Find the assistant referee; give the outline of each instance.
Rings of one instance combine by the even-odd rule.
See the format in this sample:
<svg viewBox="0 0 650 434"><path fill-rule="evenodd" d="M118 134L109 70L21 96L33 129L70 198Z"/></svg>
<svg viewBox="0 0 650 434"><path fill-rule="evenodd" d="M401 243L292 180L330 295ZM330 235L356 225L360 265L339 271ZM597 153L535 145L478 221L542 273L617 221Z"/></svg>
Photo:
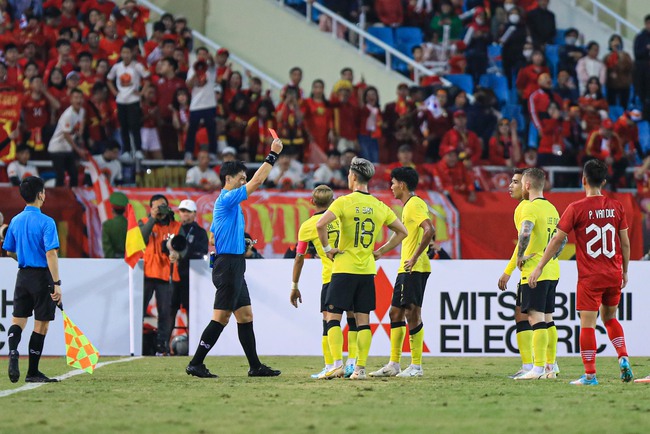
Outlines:
<svg viewBox="0 0 650 434"><path fill-rule="evenodd" d="M244 232L245 226L244 216L240 204L263 184L283 147L281 140L275 139L272 143L270 152L251 180L247 183L246 167L242 161L225 162L220 169L223 188L214 205L213 220L210 230L214 236L216 255L213 267L212 278L216 291L212 320L203 331L195 355L186 368L186 374L202 378L213 378L218 377L205 367L204 360L210 350L214 346L233 313L237 321L239 339L250 366L248 375L252 377L262 376L267 377L280 375L280 371L274 370L260 362L257 353L252 321L253 317L250 298L244 275L246 267L245 253L246 249Z"/></svg>
<svg viewBox="0 0 650 434"><path fill-rule="evenodd" d="M20 193L27 205L23 211L12 219L7 231L3 247L11 257L18 261L19 269L14 290L12 326L8 329L9 359L8 375L11 383L16 383L20 378L18 346L28 318L34 313L34 329L29 342L29 366L25 382L32 383L57 382L59 380L49 378L39 371L39 363L50 321L55 319L56 304L61 301L61 294L58 263L59 240L55 221L40 211L46 197L43 179L32 176L24 178L20 185Z"/></svg>

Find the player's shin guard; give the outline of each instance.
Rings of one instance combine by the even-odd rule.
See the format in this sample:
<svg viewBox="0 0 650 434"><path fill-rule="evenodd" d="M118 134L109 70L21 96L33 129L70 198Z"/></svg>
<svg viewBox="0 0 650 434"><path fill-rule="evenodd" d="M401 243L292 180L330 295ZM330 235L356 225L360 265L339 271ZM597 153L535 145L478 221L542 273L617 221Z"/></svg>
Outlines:
<svg viewBox="0 0 650 434"><path fill-rule="evenodd" d="M16 351L21 340L22 328L14 323L8 330L8 339L9 351Z"/></svg>
<svg viewBox="0 0 650 434"><path fill-rule="evenodd" d="M205 358L210 350L217 341L225 326L217 321L211 320L204 330L201 336L200 341L193 358L190 362L191 365L198 365L203 364Z"/></svg>
<svg viewBox="0 0 650 434"><path fill-rule="evenodd" d="M348 337L348 359L357 359L358 355L358 344L357 346L358 334L356 319L353 317L347 318L348 328L347 339Z"/></svg>
<svg viewBox="0 0 650 434"><path fill-rule="evenodd" d="M28 376L36 375L39 371L39 363L44 344L45 335L33 332L30 339L29 344L29 359Z"/></svg>
<svg viewBox="0 0 650 434"><path fill-rule="evenodd" d="M330 351L334 362L341 361L342 359L343 337L342 331L340 325L340 321L336 320L331 320L327 322L327 334Z"/></svg>
<svg viewBox="0 0 650 434"><path fill-rule="evenodd" d="M558 337L557 329L554 322L553 321L546 323L548 338L548 343L546 359L546 364L555 364L556 360L557 347Z"/></svg>
<svg viewBox="0 0 650 434"><path fill-rule="evenodd" d="M421 323L416 327L409 331L409 338L411 353L411 364L417 366L421 365L424 339L424 333L423 324Z"/></svg>
<svg viewBox="0 0 650 434"><path fill-rule="evenodd" d="M253 370L259 368L261 364L256 351L256 343L253 326L253 321L246 323L238 323L238 336L242 347L249 363L250 369Z"/></svg>
<svg viewBox="0 0 650 434"><path fill-rule="evenodd" d="M401 359L403 344L405 338L406 332L406 324L403 320L402 322L391 322L390 339L391 346L390 361L396 363L400 363Z"/></svg>
<svg viewBox="0 0 650 434"><path fill-rule="evenodd" d="M365 367L367 360L371 344L372 337L372 333L369 325L365 325L361 326L358 326L358 335L357 339L359 351L357 362L357 366L361 367Z"/></svg>
<svg viewBox="0 0 650 434"><path fill-rule="evenodd" d="M597 345L595 332L595 328L581 328L580 333L580 343L581 355L586 374L596 374L596 359Z"/></svg>
<svg viewBox="0 0 650 434"><path fill-rule="evenodd" d="M323 320L323 324L322 343L321 341L325 365L333 365L333 360L329 345L327 330L327 321Z"/></svg>
<svg viewBox="0 0 650 434"><path fill-rule="evenodd" d="M623 329L617 318L613 318L604 323L606 328L609 338L616 350L619 358L628 356Z"/></svg>
<svg viewBox="0 0 650 434"><path fill-rule="evenodd" d="M527 364L532 365L533 361L533 332L529 322L526 320L524 321L520 321L516 323L516 329L517 333L516 337L521 359L522 360L522 364L526 365Z"/></svg>
<svg viewBox="0 0 650 434"><path fill-rule="evenodd" d="M540 322L532 326L533 332L533 340L534 362L534 366L540 367L544 367L546 360L546 356L548 344L548 336L545 322Z"/></svg>

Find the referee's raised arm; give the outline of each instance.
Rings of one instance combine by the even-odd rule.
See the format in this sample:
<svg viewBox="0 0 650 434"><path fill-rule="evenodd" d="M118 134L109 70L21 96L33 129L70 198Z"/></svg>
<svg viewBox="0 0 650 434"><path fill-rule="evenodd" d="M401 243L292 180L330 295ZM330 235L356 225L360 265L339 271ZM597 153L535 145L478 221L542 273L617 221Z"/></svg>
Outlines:
<svg viewBox="0 0 650 434"><path fill-rule="evenodd" d="M271 150L269 154L265 159L263 164L257 170L251 180L246 183L246 188L247 196L249 196L259 188L266 180L271 170L283 148L282 140L278 139L274 139L271 145Z"/></svg>

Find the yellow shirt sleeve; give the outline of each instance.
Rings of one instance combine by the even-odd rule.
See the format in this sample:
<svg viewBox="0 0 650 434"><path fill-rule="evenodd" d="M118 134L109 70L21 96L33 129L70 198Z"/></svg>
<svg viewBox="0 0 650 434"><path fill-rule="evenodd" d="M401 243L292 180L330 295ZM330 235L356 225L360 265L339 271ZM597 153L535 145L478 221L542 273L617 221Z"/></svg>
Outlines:
<svg viewBox="0 0 650 434"><path fill-rule="evenodd" d="M344 206L343 201L345 197L346 196L343 196L338 198L329 206L328 211L331 211L336 216L338 220L341 220L343 214Z"/></svg>
<svg viewBox="0 0 650 434"><path fill-rule="evenodd" d="M311 228L309 224L309 219L303 223L300 227L298 235L298 241L307 242L311 241L313 238L311 232Z"/></svg>
<svg viewBox="0 0 650 434"><path fill-rule="evenodd" d="M518 249L518 245L517 245L514 250L510 259L504 271L504 273L508 275L512 275L512 273L516 268L516 261Z"/></svg>
<svg viewBox="0 0 650 434"><path fill-rule="evenodd" d="M379 202L384 206L386 214L385 222L383 222L387 225L388 225L392 224L397 218L397 217L393 210L387 205L382 202Z"/></svg>

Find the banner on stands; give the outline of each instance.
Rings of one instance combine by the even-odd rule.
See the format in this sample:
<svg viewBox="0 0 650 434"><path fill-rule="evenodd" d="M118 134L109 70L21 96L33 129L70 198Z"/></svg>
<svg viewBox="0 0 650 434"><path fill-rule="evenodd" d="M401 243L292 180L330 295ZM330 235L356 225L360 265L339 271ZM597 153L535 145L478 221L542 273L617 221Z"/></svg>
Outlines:
<svg viewBox="0 0 650 434"><path fill-rule="evenodd" d="M497 281L506 265L506 261L432 261L432 272L427 285L422 314L425 332L425 356L514 356L518 355L514 317L515 295L518 273L514 273L508 285L508 291L502 292L497 289ZM304 301L297 310L289 303L290 285L293 260L248 260L246 278L251 297L258 350L261 355L321 355L322 316L319 311L321 266L319 260L306 260L299 287ZM644 312L650 304L650 293L645 289L650 278L650 268L644 262L631 262L628 286L624 289L619 311L619 319L625 331L627 347L632 356L650 356L650 348L647 344L647 331L650 326L650 317ZM556 297L555 321L559 335L558 356L579 356L579 319L575 310L577 273L575 261L561 261L561 277ZM370 354L376 356L390 356L390 321L388 312L399 262L395 260L380 260L376 280L376 310L371 315L372 343ZM191 268L191 280L190 353L194 352L202 331L211 319L215 290L211 280L211 271L203 261L193 261ZM243 355L238 338L235 321L232 317L231 323L223 332L211 355ZM598 352L608 356L616 356L603 324L597 326ZM404 351L408 351L408 339L406 339Z"/></svg>

